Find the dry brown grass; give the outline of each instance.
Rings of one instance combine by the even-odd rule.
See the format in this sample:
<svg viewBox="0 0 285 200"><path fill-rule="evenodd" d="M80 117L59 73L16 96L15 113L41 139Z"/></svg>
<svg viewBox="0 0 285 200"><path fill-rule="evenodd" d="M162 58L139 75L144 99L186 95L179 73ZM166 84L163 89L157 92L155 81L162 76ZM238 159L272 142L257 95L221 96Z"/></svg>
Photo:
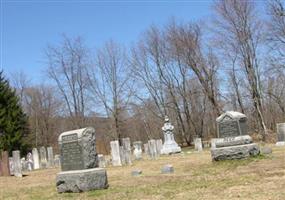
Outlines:
<svg viewBox="0 0 285 200"><path fill-rule="evenodd" d="M147 160L134 162L133 166L117 167L107 167L108 179L110 187L105 190L100 190L77 194L57 194L55 186L55 179L58 169L41 170L28 173L23 178L9 177L0 177L0 199L103 199L107 200L114 199L138 199L142 200L151 199L209 199L213 200L232 199L285 200L285 148L273 148L273 155L265 156L261 156L245 160L218 162L212 163L210 156L210 152L206 150L202 153L197 153L191 152L190 154L166 156L160 157L157 161ZM160 168L166 164L172 164L175 170L175 174L167 175L160 174ZM132 169L139 169L143 170L143 175L139 177L132 177L131 174ZM189 150L184 149L185 152Z"/></svg>

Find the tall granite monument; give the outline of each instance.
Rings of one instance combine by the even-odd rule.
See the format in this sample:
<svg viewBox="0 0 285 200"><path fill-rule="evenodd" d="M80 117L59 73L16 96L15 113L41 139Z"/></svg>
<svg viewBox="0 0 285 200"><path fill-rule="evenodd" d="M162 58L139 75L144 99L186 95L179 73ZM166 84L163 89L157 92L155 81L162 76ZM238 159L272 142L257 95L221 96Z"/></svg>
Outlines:
<svg viewBox="0 0 285 200"><path fill-rule="evenodd" d="M165 122L163 127L162 128L164 136L164 143L160 153L163 154L168 154L177 153L181 152L181 149L176 142L174 138L174 132L173 134L174 127L170 122L170 121L167 115L165 118Z"/></svg>
<svg viewBox="0 0 285 200"><path fill-rule="evenodd" d="M247 133L247 117L243 114L238 112L232 111L228 111L223 114L216 119L218 130L218 135L219 139L213 139L212 143L211 152L212 159L215 161L224 160L239 159L246 158L250 156L258 155L260 151L258 144L254 143L251 137Z"/></svg>
<svg viewBox="0 0 285 200"><path fill-rule="evenodd" d="M58 193L67 192L81 192L93 190L98 189L104 189L108 187L107 175L106 170L102 168L98 168L98 159L96 149L95 129L91 127L86 128L65 132L59 135L58 141L60 149L61 166L62 172L58 173L56 179L56 185Z"/></svg>

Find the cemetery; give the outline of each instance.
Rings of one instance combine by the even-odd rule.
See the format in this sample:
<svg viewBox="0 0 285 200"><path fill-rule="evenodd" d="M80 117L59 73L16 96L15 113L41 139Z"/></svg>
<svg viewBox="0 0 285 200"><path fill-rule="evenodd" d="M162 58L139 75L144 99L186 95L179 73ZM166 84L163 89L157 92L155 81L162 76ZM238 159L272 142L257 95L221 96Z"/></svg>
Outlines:
<svg viewBox="0 0 285 200"><path fill-rule="evenodd" d="M148 1L132 0L75 0L71 1L61 0L1 0L0 11L0 200L169 200L285 200L285 0L212 0L200 1L194 0L178 1L152 0Z"/></svg>

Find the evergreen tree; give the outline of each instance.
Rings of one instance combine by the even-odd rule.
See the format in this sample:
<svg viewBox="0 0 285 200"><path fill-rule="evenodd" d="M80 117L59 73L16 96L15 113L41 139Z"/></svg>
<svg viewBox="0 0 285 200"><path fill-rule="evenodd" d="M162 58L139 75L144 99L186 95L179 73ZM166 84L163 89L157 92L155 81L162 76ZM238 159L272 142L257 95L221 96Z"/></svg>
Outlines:
<svg viewBox="0 0 285 200"><path fill-rule="evenodd" d="M14 150L20 150L22 154L26 152L28 146L25 142L24 139L28 132L28 121L27 117L23 111L18 97L16 94L15 90L10 87L9 82L5 78L2 71L0 71L0 150L6 150L10 153Z"/></svg>

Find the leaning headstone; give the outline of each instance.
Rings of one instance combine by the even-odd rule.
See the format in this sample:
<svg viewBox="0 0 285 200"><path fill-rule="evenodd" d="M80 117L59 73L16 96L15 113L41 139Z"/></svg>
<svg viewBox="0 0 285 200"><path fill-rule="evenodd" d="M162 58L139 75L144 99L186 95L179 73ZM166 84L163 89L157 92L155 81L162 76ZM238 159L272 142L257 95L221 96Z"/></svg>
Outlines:
<svg viewBox="0 0 285 200"><path fill-rule="evenodd" d="M20 151L12 151L13 158L14 172L14 176L18 177L22 177L22 167L20 157Z"/></svg>
<svg viewBox="0 0 285 200"><path fill-rule="evenodd" d="M105 168L106 166L106 162L103 154L98 154L98 160L100 169L101 168Z"/></svg>
<svg viewBox="0 0 285 200"><path fill-rule="evenodd" d="M67 192L83 192L98 189L104 189L108 187L107 175L106 170L102 168L98 168L98 159L96 151L96 145L95 130L91 127L65 132L61 134L58 139L61 155L61 166L62 172L58 173L56 179L56 185L58 193Z"/></svg>
<svg viewBox="0 0 285 200"><path fill-rule="evenodd" d="M7 151L2 151L1 154L1 167L0 172L1 170L1 176L10 176L9 160L9 156Z"/></svg>
<svg viewBox="0 0 285 200"><path fill-rule="evenodd" d="M54 161L55 167L59 167L60 165L60 155L56 154L54 157Z"/></svg>
<svg viewBox="0 0 285 200"><path fill-rule="evenodd" d="M162 175L163 174L167 174L174 173L174 169L172 165L168 164L168 165L163 166L161 170Z"/></svg>
<svg viewBox="0 0 285 200"><path fill-rule="evenodd" d="M156 145L156 140L152 139L148 141L148 146L150 154L150 158L152 159L156 159L158 157Z"/></svg>
<svg viewBox="0 0 285 200"><path fill-rule="evenodd" d="M29 152L27 155L27 159L26 157L27 163L27 167L28 171L32 171L34 168L33 157L32 153Z"/></svg>
<svg viewBox="0 0 285 200"><path fill-rule="evenodd" d="M111 141L110 144L111 148L112 164L114 166L122 166L122 164L120 154L120 150L119 141L117 140L115 141Z"/></svg>
<svg viewBox="0 0 285 200"><path fill-rule="evenodd" d="M47 147L47 153L48 157L47 162L47 166L50 168L54 167L54 161L53 148L51 147Z"/></svg>
<svg viewBox="0 0 285 200"><path fill-rule="evenodd" d="M124 163L128 165L131 165L132 164L131 157L131 151L130 138L123 138L122 140L123 152L124 156L123 154Z"/></svg>
<svg viewBox="0 0 285 200"><path fill-rule="evenodd" d="M165 154L180 153L181 151L181 149L176 142L174 138L174 132L173 134L174 127L170 122L168 117L166 115L165 119L165 122L163 127L162 128L164 136L164 142L163 146L161 150L161 154Z"/></svg>
<svg viewBox="0 0 285 200"><path fill-rule="evenodd" d="M133 142L134 151L133 152L135 159L136 160L141 160L142 158L142 142L140 141L135 141L137 142Z"/></svg>
<svg viewBox="0 0 285 200"><path fill-rule="evenodd" d="M47 154L46 149L43 145L41 148L40 146L40 168L43 169L47 168Z"/></svg>
<svg viewBox="0 0 285 200"><path fill-rule="evenodd" d="M201 151L203 150L202 143L202 142L201 138L195 138L194 141L195 146L195 150L200 152Z"/></svg>
<svg viewBox="0 0 285 200"><path fill-rule="evenodd" d="M215 148L211 147L211 152L212 160L216 161L223 160L227 160L247 158L247 157L252 156L258 155L260 151L259 146L253 142L251 137L247 133L247 125L246 123L247 119L245 115L238 112L230 111L223 114L217 118L218 136L222 139L216 140L215 144Z"/></svg>
<svg viewBox="0 0 285 200"><path fill-rule="evenodd" d="M32 151L34 165L34 169L39 169L40 168L39 155L37 148L33 148Z"/></svg>
<svg viewBox="0 0 285 200"><path fill-rule="evenodd" d="M10 175L14 175L14 164L13 157L9 157L9 167Z"/></svg>
<svg viewBox="0 0 285 200"><path fill-rule="evenodd" d="M277 141L276 146L285 146L285 123L278 123L277 126Z"/></svg>
<svg viewBox="0 0 285 200"><path fill-rule="evenodd" d="M157 139L156 142L156 146L158 155L159 155L161 154L162 144L163 146L162 141L161 139Z"/></svg>
<svg viewBox="0 0 285 200"><path fill-rule="evenodd" d="M150 156L149 150L148 143L145 143L144 146L144 153L149 156Z"/></svg>
<svg viewBox="0 0 285 200"><path fill-rule="evenodd" d="M142 170L138 169L134 170L131 172L132 177L133 176L138 176L142 174Z"/></svg>

